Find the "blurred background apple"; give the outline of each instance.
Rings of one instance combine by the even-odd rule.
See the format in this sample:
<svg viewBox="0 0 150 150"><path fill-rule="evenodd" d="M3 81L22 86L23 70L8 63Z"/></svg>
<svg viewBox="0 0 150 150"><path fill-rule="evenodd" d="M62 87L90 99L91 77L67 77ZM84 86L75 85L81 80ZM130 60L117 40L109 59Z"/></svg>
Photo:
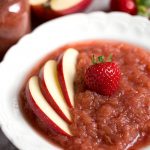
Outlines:
<svg viewBox="0 0 150 150"><path fill-rule="evenodd" d="M65 15L72 14L72 13L81 12L83 11L91 4L92 0L30 0L31 9L34 14L35 15L39 17L40 19L45 21L46 20L52 19L58 17Z"/></svg>

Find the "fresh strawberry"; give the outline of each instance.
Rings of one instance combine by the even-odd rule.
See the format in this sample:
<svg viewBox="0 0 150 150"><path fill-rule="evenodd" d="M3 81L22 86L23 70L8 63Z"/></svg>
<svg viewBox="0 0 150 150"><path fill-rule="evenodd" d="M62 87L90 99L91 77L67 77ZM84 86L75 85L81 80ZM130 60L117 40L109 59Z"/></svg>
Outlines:
<svg viewBox="0 0 150 150"><path fill-rule="evenodd" d="M110 96L118 89L119 85L119 83L121 75L120 70L117 64L113 62L108 61L104 61L104 56L100 56L99 58L98 56L98 63L95 58L94 56L92 60L94 64L90 66L86 69L85 76L85 82L88 88L89 89L98 93L102 95L109 96Z"/></svg>
<svg viewBox="0 0 150 150"><path fill-rule="evenodd" d="M120 11L128 13L132 15L136 15L137 14L137 10L136 1L134 0L111 0L110 6L111 4L111 10L114 11Z"/></svg>

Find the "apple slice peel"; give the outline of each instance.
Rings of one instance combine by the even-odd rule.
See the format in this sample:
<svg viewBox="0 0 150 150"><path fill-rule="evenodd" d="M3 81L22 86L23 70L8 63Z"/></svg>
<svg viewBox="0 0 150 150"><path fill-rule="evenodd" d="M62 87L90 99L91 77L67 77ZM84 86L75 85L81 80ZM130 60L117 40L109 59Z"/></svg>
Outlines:
<svg viewBox="0 0 150 150"><path fill-rule="evenodd" d="M27 100L30 106L34 112L41 120L41 121L45 122L48 126L49 127L53 128L55 131L63 135L68 136L72 136L72 134L67 123L55 112L53 108L49 105L41 92L39 84L38 77L36 76L34 76L30 78L26 87L26 92Z"/></svg>
<svg viewBox="0 0 150 150"><path fill-rule="evenodd" d="M47 101L62 118L69 123L71 122L71 114L68 106L63 95L58 79L57 74L57 62L54 60L50 60L48 61L47 61L40 72L39 77L41 78L39 78L41 90L44 96Z"/></svg>
<svg viewBox="0 0 150 150"><path fill-rule="evenodd" d="M29 0L29 2L31 6L31 10L32 10L34 15L36 15L40 19L44 21L58 17L74 13L80 12L84 10L89 6L92 1L93 0L49 0Z"/></svg>
<svg viewBox="0 0 150 150"><path fill-rule="evenodd" d="M70 108L74 107L74 80L76 72L76 66L77 58L79 53L76 49L70 48L68 49L67 49L64 53L59 59L57 67L58 77L60 85L67 103Z"/></svg>

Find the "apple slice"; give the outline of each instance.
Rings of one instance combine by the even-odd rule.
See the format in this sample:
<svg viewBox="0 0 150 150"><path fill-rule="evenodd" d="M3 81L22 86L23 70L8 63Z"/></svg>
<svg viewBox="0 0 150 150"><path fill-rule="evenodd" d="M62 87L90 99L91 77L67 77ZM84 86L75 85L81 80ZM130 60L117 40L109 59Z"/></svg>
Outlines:
<svg viewBox="0 0 150 150"><path fill-rule="evenodd" d="M53 128L56 132L61 134L64 135L68 136L72 136L71 132L68 125L53 109L47 102L41 92L39 85L38 77L36 76L34 76L30 78L28 83L26 87L26 94L27 100L31 108L37 116L42 121L46 124L49 126L47 127Z"/></svg>
<svg viewBox="0 0 150 150"><path fill-rule="evenodd" d="M32 9L34 13L42 19L42 18L47 20L50 19L58 17L65 15L74 13L83 11L85 9L89 6L92 0L49 0L51 1L47 0L31 0L29 1Z"/></svg>
<svg viewBox="0 0 150 150"><path fill-rule="evenodd" d="M50 3L51 9L58 13L58 14L63 15L69 14L77 12L81 12L82 11L86 8L88 7L91 2L91 0L51 0Z"/></svg>
<svg viewBox="0 0 150 150"><path fill-rule="evenodd" d="M64 97L62 92L61 89L58 79L57 74L57 62L54 60L51 60L47 61L41 70L39 75L40 83L41 90L44 96L47 101L53 108L63 119L69 123L71 122L71 116L68 105L67 104Z"/></svg>
<svg viewBox="0 0 150 150"><path fill-rule="evenodd" d="M72 48L67 49L64 53L63 56L62 56L59 58L57 67L59 83L60 83L61 87L62 90L67 103L70 108L74 107L74 80L76 72L76 64L78 55L78 51Z"/></svg>

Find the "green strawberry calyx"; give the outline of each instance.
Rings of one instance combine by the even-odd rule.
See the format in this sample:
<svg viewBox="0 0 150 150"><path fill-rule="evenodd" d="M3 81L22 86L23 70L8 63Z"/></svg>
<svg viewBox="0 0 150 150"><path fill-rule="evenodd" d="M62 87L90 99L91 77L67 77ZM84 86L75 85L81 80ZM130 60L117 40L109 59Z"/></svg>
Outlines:
<svg viewBox="0 0 150 150"><path fill-rule="evenodd" d="M95 64L108 62L112 62L112 54L110 54L106 59L105 56L102 55L102 56L95 57L95 55L92 55L92 64Z"/></svg>

